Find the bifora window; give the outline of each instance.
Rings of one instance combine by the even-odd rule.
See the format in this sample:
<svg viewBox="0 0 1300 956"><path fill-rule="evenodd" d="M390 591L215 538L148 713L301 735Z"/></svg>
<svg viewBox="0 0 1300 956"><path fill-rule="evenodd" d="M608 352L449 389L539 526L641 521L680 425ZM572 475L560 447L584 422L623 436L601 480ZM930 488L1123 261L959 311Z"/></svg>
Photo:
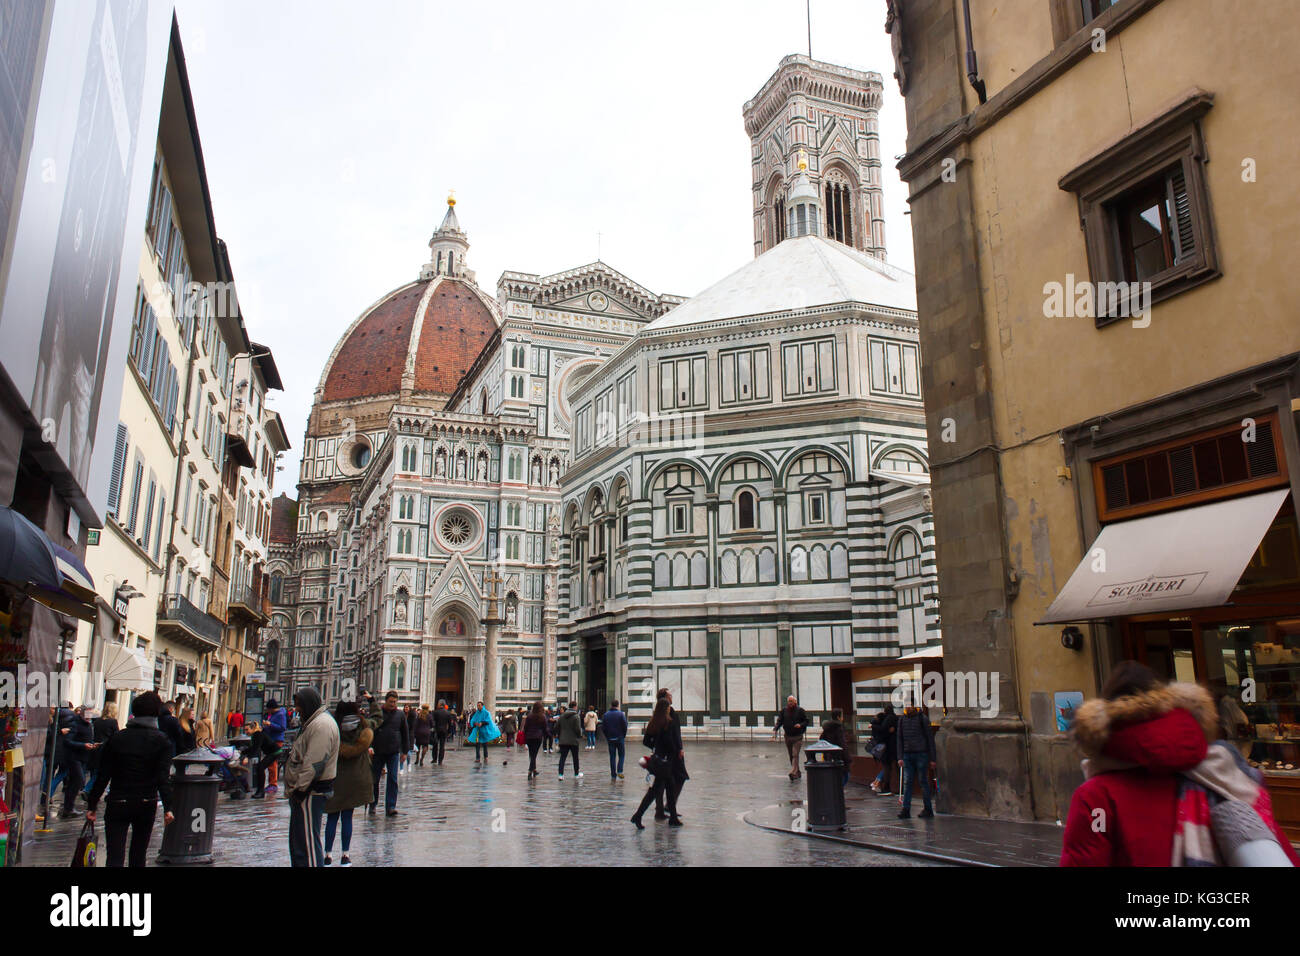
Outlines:
<svg viewBox="0 0 1300 956"><path fill-rule="evenodd" d="M1095 301L1095 321L1099 327L1133 314L1139 302L1145 307L1220 275L1204 169L1207 157L1200 121L1213 104L1213 94L1198 91L1121 141L1067 173L1059 182L1060 188L1077 195ZM1140 290L1123 284L1149 284L1149 297L1133 298Z"/></svg>

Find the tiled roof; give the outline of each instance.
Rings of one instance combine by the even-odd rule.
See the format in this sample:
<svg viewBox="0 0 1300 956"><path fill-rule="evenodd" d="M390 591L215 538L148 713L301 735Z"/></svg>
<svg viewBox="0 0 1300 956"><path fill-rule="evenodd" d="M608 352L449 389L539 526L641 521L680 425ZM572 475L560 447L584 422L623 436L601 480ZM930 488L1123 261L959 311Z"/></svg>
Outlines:
<svg viewBox="0 0 1300 956"><path fill-rule="evenodd" d="M415 390L449 395L497 326L492 314L479 297L463 282L445 278L413 283L398 290L372 308L341 342L324 383L322 400L327 402L359 399L399 392L410 339L419 304L431 281L440 282L432 294L424 318L415 361Z"/></svg>
<svg viewBox="0 0 1300 956"><path fill-rule="evenodd" d="M466 283L445 278L432 294L424 319L415 366L415 391L451 394L497 327L494 317L479 297Z"/></svg>
<svg viewBox="0 0 1300 956"><path fill-rule="evenodd" d="M288 497L284 492L273 498L270 531L270 539L271 543L292 544L296 537L297 507L297 501Z"/></svg>
<svg viewBox="0 0 1300 956"><path fill-rule="evenodd" d="M345 504L350 501L353 488L351 484L340 484L332 487L319 496L313 496L311 505L332 504Z"/></svg>

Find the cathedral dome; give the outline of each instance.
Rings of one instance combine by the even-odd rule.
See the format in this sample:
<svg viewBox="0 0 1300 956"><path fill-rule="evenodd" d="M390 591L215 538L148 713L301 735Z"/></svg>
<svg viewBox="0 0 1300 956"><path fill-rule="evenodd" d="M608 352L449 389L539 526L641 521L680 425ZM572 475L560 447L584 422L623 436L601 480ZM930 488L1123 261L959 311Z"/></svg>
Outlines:
<svg viewBox="0 0 1300 956"><path fill-rule="evenodd" d="M450 395L498 326L491 301L469 281L442 275L416 281L390 292L364 312L339 341L323 372L319 400L326 403L364 399L400 393L405 386L410 392Z"/></svg>

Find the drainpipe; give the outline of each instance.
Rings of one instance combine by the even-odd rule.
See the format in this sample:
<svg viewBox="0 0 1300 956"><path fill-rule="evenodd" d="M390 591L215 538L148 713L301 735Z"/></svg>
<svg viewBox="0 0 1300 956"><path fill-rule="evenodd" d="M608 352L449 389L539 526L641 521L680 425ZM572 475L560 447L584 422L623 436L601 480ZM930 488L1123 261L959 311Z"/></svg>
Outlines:
<svg viewBox="0 0 1300 956"><path fill-rule="evenodd" d="M967 77L971 86L977 93L981 105L987 101L985 82L979 77L976 52L973 45L970 12L970 0L963 0L963 10L966 40L966 57Z"/></svg>

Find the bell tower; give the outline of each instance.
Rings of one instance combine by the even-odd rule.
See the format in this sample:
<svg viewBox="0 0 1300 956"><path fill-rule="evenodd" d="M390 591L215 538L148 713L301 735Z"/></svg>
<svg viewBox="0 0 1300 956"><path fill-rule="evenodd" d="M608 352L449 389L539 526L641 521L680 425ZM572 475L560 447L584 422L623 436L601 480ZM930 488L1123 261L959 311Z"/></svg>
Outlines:
<svg viewBox="0 0 1300 956"><path fill-rule="evenodd" d="M751 145L755 256L796 234L791 231L792 194L804 211L817 210L819 224L805 229L884 260L885 246L878 117L884 85L880 74L849 69L798 55L786 56L755 97L744 104L743 117Z"/></svg>

